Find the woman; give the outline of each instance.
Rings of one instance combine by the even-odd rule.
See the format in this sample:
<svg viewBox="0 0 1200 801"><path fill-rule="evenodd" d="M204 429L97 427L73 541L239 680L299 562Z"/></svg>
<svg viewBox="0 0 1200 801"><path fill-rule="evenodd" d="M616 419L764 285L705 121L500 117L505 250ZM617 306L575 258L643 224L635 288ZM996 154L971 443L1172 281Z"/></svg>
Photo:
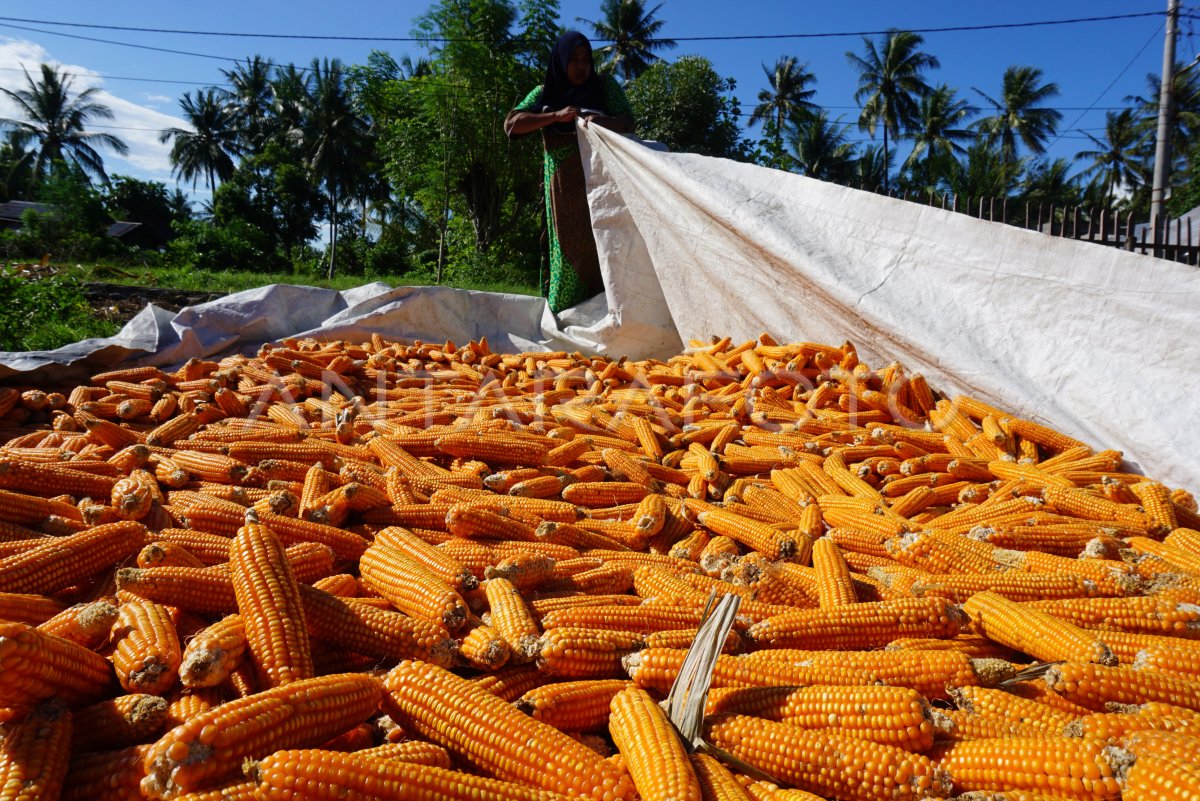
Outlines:
<svg viewBox="0 0 1200 801"><path fill-rule="evenodd" d="M621 88L611 76L598 76L595 70L591 46L584 35L576 31L568 31L559 37L551 53L544 84L530 93L505 119L505 132L510 138L541 130L544 144L544 180L549 222L550 275L549 306L556 313L604 291L586 197L582 165L575 130L576 117L621 133L633 132L632 110Z"/></svg>

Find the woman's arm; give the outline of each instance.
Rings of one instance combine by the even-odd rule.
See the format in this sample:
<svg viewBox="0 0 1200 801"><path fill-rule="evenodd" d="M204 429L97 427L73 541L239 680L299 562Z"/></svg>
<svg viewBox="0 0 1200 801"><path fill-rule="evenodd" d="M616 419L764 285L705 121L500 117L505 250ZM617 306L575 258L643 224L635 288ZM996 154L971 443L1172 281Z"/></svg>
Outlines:
<svg viewBox="0 0 1200 801"><path fill-rule="evenodd" d="M505 132L507 136L518 136L530 133L556 123L573 121L578 113L578 109L574 107L567 107L556 111L546 112L536 112L520 111L511 113L505 121Z"/></svg>

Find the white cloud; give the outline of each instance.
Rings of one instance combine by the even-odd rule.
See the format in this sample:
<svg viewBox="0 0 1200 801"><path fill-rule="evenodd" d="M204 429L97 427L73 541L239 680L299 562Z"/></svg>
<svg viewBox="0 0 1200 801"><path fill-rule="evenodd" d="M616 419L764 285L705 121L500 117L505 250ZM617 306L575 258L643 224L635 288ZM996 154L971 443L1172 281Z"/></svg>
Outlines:
<svg viewBox="0 0 1200 801"><path fill-rule="evenodd" d="M50 63L60 70L71 74L71 88L76 92L96 86L95 100L109 107L113 114L113 120L101 121L92 126L95 130L109 132L121 138L129 147L129 154L121 156L107 149L99 149L109 174L129 174L139 178L172 182L169 146L158 141L161 130L173 127L188 128L183 120L115 94L105 87L103 79L95 71L79 65L64 64L52 58L49 52L38 44L25 40L0 37L0 63L7 66L0 70L0 86L13 90L26 88L27 82L21 66L36 79L40 63ZM0 117L18 117L15 105L5 96L0 96ZM168 101L174 99L166 96L145 96L156 101Z"/></svg>
<svg viewBox="0 0 1200 801"><path fill-rule="evenodd" d="M172 103L177 99L166 95L143 93L143 96L147 102L157 105Z"/></svg>

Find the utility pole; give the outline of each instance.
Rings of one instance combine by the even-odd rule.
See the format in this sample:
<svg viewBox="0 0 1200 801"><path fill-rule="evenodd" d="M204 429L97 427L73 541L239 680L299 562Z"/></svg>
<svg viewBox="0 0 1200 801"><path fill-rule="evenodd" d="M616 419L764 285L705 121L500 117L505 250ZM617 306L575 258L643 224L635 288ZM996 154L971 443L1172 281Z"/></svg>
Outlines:
<svg viewBox="0 0 1200 801"><path fill-rule="evenodd" d="M1161 257L1163 253L1164 233L1167 227L1165 221L1165 195L1171 172L1171 140L1170 121L1172 113L1174 78L1175 51L1178 15L1180 4L1179 0L1169 0L1166 20L1162 75L1159 103L1154 170L1151 200L1150 222L1154 232L1155 255Z"/></svg>

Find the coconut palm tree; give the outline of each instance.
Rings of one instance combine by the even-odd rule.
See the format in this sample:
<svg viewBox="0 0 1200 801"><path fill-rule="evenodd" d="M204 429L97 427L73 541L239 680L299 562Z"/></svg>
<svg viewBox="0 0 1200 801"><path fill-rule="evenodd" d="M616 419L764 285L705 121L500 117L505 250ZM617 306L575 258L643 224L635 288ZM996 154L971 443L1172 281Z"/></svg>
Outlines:
<svg viewBox="0 0 1200 801"><path fill-rule="evenodd" d="M783 131L784 121L802 111L810 111L817 108L817 104L811 101L817 90L808 87L817 82L817 76L810 71L807 64L798 64L795 56L781 56L770 70L765 63L761 66L771 88L758 92L758 103L750 117L750 124L774 120L777 130Z"/></svg>
<svg viewBox="0 0 1200 801"><path fill-rule="evenodd" d="M886 190L888 178L892 170L894 158L894 151L890 152L879 146L865 145L858 152L858 156L854 159L850 179L850 185L868 191Z"/></svg>
<svg viewBox="0 0 1200 801"><path fill-rule="evenodd" d="M1047 141L1055 135L1062 116L1059 111L1043 106L1046 102L1059 94L1058 84L1052 82L1043 84L1043 70L1030 66L1011 66L1004 71L1001 93L997 100L978 89L973 88L993 109L995 113L978 121L975 126L988 140L999 144L1001 154L1011 162L1016 162L1018 139L1034 156L1044 153Z"/></svg>
<svg viewBox="0 0 1200 801"><path fill-rule="evenodd" d="M312 91L312 73L290 63L283 66L277 66L272 79L272 87L275 134L294 144L301 136L305 110Z"/></svg>
<svg viewBox="0 0 1200 801"><path fill-rule="evenodd" d="M355 110L351 90L347 83L345 68L339 59L314 59L309 70L312 76L312 89L307 98L303 126L303 139L307 165L311 173L323 186L327 195L330 230L330 256L327 271L329 279L335 274L339 208L342 199L353 194L362 178L362 168L369 160L369 144L365 122Z"/></svg>
<svg viewBox="0 0 1200 801"><path fill-rule="evenodd" d="M172 128L161 131L160 142L173 141L170 157L176 178L186 181L191 180L193 188L202 176L210 189L215 190L219 181L229 180L235 169L234 158L241 154L239 140L240 132L235 108L225 102L224 92L215 88L197 90L194 96L189 92L185 92L179 104L190 129Z"/></svg>
<svg viewBox="0 0 1200 801"><path fill-rule="evenodd" d="M1026 169L1020 188L1020 196L1029 203L1044 203L1059 206L1078 206L1083 200L1083 192L1077 176L1070 176L1070 162L1066 159L1059 158L1054 160L1040 159L1036 160Z"/></svg>
<svg viewBox="0 0 1200 801"><path fill-rule="evenodd" d="M72 78L43 62L40 66L40 79L36 80L25 70L26 88L15 90L0 87L0 92L16 105L22 118L0 119L0 125L11 129L15 134L15 144L20 146L37 145L32 162L31 185L41 181L57 161L72 161L86 174L94 176L107 183L103 160L95 146L106 147L121 155L128 154L128 146L119 138L111 134L86 130L87 125L95 120L112 120L112 109L95 99L98 88L90 87L77 94L71 92Z"/></svg>
<svg viewBox="0 0 1200 801"><path fill-rule="evenodd" d="M974 134L964 126L964 121L977 111L966 100L958 99L955 90L945 84L941 84L920 100L918 118L912 129L914 144L913 149L903 166L927 188L933 188L945 173L956 156L967 152L962 143L974 140Z"/></svg>
<svg viewBox="0 0 1200 801"><path fill-rule="evenodd" d="M674 48L677 44L674 40L655 38L666 22L654 18L662 3L647 11L644 0L603 0L601 7L601 20L595 21L579 19L591 25L595 39L606 40L611 43L595 50L598 67L620 75L627 82L638 76L660 58L655 51Z"/></svg>
<svg viewBox="0 0 1200 801"><path fill-rule="evenodd" d="M1116 113L1109 111L1106 116L1106 123L1103 138L1084 132L1087 137L1096 145L1096 149L1083 150L1076 154L1076 160L1090 160L1092 164L1083 171L1081 175L1100 177L1105 187L1104 193L1108 205L1112 204L1117 186L1133 188L1140 180L1152 141L1151 132L1139 126L1137 116L1133 109L1125 109Z"/></svg>
<svg viewBox="0 0 1200 801"><path fill-rule="evenodd" d="M273 110L273 92L271 80L272 65L258 54L239 63L231 70L220 70L232 87L227 93L228 102L236 109L242 136L242 146L244 150L260 150L268 133L268 122Z"/></svg>
<svg viewBox="0 0 1200 801"><path fill-rule="evenodd" d="M799 64L795 56L783 56L778 59L772 69L762 64L770 88L761 90L758 95L759 104L755 108L747 122L751 125L758 123L764 124L765 134L773 140L776 150L781 151L786 121L800 118L801 114L815 110L817 106L811 100L816 90L810 87L816 80L815 75L807 68L808 64Z"/></svg>
<svg viewBox="0 0 1200 801"><path fill-rule="evenodd" d="M823 181L844 182L849 179L852 172L855 156L854 145L846 140L850 125L840 119L830 121L828 111L821 110L816 112L802 112L791 121L794 130L789 139L790 157L803 174Z"/></svg>
<svg viewBox="0 0 1200 801"><path fill-rule="evenodd" d="M1168 125L1172 134L1171 151L1177 159L1185 159L1200 134L1200 69L1177 61L1174 70L1174 83ZM1146 90L1143 95L1126 96L1125 101L1136 103L1139 127L1150 132L1151 144L1156 134L1161 80L1159 74L1147 74L1146 79Z"/></svg>
<svg viewBox="0 0 1200 801"><path fill-rule="evenodd" d="M919 113L918 100L930 93L931 89L924 76L925 70L940 67L938 59L920 49L924 42L923 37L913 32L894 30L888 31L877 44L864 36L864 54L860 56L852 52L846 52L847 58L859 73L859 86L854 100L862 105L859 127L874 138L876 128L881 126L883 135L883 163L890 164L888 149L889 135L894 138L914 123ZM889 179L885 173L883 185L887 188Z"/></svg>
<svg viewBox="0 0 1200 801"><path fill-rule="evenodd" d="M1008 196L1018 185L1021 170L1018 163L1006 159L996 144L980 138L970 145L964 155L955 161L943 182L947 192L967 198L990 197L998 198Z"/></svg>

